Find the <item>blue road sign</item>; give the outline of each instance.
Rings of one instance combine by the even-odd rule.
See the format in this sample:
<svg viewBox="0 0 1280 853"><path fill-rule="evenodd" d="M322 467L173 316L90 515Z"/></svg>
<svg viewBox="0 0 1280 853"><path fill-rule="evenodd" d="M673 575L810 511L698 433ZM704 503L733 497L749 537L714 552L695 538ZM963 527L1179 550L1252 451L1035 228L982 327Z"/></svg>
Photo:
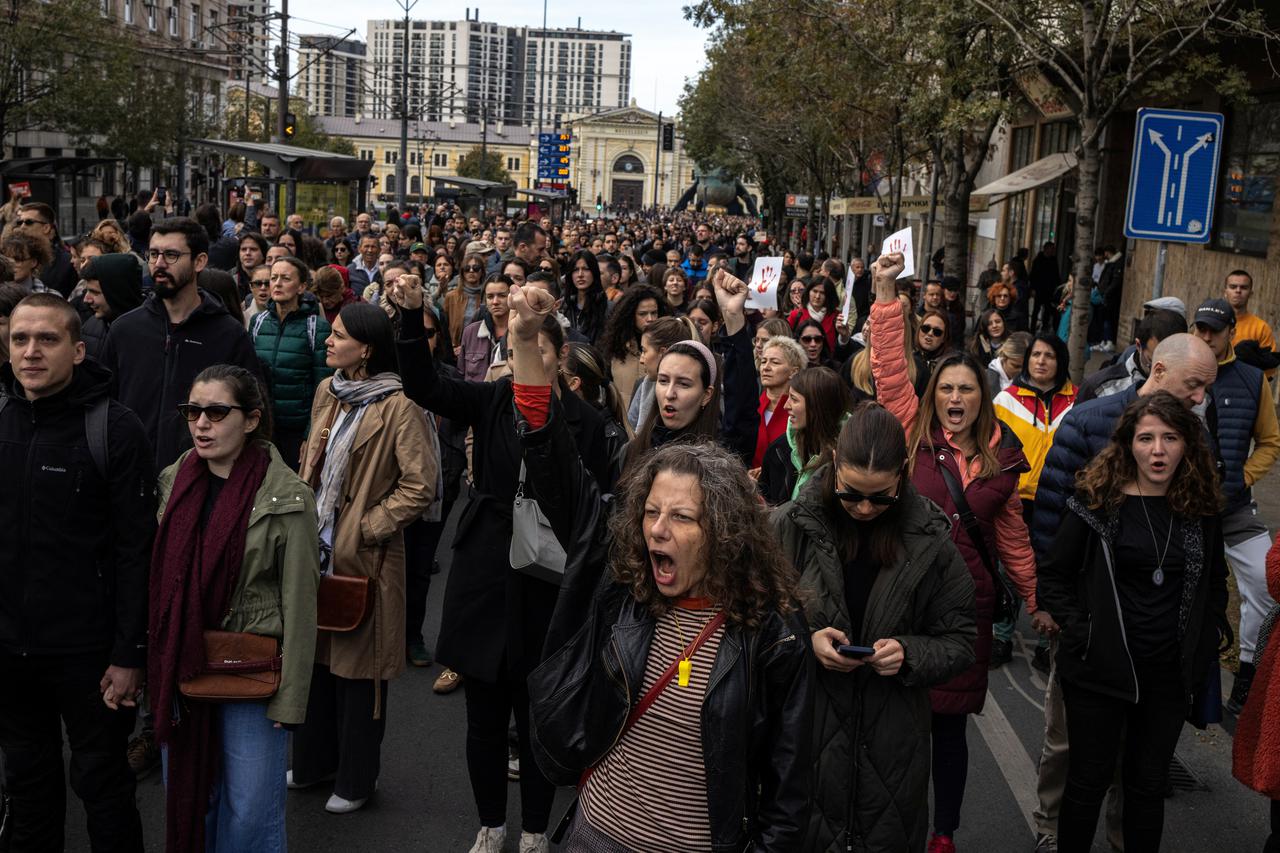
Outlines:
<svg viewBox="0 0 1280 853"><path fill-rule="evenodd" d="M1222 114L1143 108L1138 111L1124 228L1125 237L1205 244L1209 240L1221 150L1224 120Z"/></svg>

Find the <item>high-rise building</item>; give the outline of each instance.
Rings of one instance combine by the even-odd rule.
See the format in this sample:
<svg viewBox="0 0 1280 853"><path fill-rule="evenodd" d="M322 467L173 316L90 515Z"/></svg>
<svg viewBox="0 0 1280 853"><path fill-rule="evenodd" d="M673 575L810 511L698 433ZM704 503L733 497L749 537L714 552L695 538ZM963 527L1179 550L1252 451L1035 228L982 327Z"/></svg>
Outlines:
<svg viewBox="0 0 1280 853"><path fill-rule="evenodd" d="M227 45L230 51L228 58L229 77L243 81L248 76L251 82L266 82L272 80L272 70L274 66L272 37L268 24L272 15L269 0L238 0L227 4L228 25L223 36L217 40Z"/></svg>
<svg viewBox="0 0 1280 853"><path fill-rule="evenodd" d="M363 42L326 35L299 35L300 44L296 59L296 95L307 101L315 115L352 118L365 112L367 100L366 47Z"/></svg>
<svg viewBox="0 0 1280 853"><path fill-rule="evenodd" d="M565 30L512 27L469 19L462 21L409 21L408 110L410 117L429 121L480 122L534 126L541 115L549 126L557 116L597 111L626 105L630 95L630 40L626 34L572 29ZM373 118L396 118L401 94L405 20L368 21L369 112Z"/></svg>
<svg viewBox="0 0 1280 853"><path fill-rule="evenodd" d="M563 116L591 113L626 106L630 99L631 43L626 34L575 29L529 29L525 32L525 109L528 122L550 125Z"/></svg>

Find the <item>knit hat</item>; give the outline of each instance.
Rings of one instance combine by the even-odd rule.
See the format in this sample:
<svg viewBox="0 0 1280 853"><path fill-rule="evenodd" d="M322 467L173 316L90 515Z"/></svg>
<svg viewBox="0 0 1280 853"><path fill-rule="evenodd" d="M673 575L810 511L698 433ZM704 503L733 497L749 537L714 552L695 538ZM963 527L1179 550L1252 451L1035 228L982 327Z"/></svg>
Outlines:
<svg viewBox="0 0 1280 853"><path fill-rule="evenodd" d="M80 277L85 280L94 280L98 282L104 296L114 315L118 316L140 305L143 301L141 264L138 258L130 253L114 253L92 257L82 266Z"/></svg>

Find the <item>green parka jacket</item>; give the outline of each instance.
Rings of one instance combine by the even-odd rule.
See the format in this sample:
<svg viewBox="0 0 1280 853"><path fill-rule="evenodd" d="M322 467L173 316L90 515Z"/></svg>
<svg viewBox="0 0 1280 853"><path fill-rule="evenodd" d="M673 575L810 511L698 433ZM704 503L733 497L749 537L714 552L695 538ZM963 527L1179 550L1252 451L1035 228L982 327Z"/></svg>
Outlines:
<svg viewBox="0 0 1280 853"><path fill-rule="evenodd" d="M312 490L288 468L273 445L267 445L271 460L263 482L256 494L249 519L242 567L221 630L272 636L282 641L282 674L280 688L267 705L267 717L276 722L301 725L305 719L316 641L316 597L320 574L316 507ZM162 517L184 455L160 474L160 506L158 517Z"/></svg>
<svg viewBox="0 0 1280 853"><path fill-rule="evenodd" d="M326 341L332 330L317 301L311 294L304 294L297 309L289 313L281 323L273 303L250 320L249 329L256 353L263 366L263 371L268 380L274 421L279 427L301 431L308 427L313 399L320 382L334 372L326 364Z"/></svg>
<svg viewBox="0 0 1280 853"><path fill-rule="evenodd" d="M903 548L895 565L880 570L870 593L861 636L850 638L854 644L871 646L877 639L896 638L903 646L905 658L899 674L882 677L866 666L845 674L818 666L815 679L813 741L814 774L810 820L803 848L808 853L899 853L924 849L929 813L927 794L930 775L931 716L929 688L965 670L974 662L976 633L974 583L950 536L950 522L940 510L906 483L899 506ZM843 565L822 498L827 479L821 471L801 491L797 499L778 508L772 517L785 552L801 574L802 601L810 632L833 626L849 634L851 622L845 601Z"/></svg>

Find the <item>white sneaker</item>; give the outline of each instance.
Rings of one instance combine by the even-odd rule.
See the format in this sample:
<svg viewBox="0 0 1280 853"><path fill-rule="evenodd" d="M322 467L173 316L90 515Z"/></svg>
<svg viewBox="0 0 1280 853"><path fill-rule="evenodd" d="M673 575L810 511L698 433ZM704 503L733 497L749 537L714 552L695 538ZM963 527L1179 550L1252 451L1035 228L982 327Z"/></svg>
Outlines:
<svg viewBox="0 0 1280 853"><path fill-rule="evenodd" d="M468 853L502 853L505 842L505 825L500 827L481 827L477 835L475 842Z"/></svg>
<svg viewBox="0 0 1280 853"><path fill-rule="evenodd" d="M325 808L326 811L333 814L348 814L359 810L368 802L367 798L363 798L354 800L348 800L333 793L326 803Z"/></svg>
<svg viewBox="0 0 1280 853"><path fill-rule="evenodd" d="M545 833L533 834L522 831L519 848L519 853L550 853L550 843Z"/></svg>

